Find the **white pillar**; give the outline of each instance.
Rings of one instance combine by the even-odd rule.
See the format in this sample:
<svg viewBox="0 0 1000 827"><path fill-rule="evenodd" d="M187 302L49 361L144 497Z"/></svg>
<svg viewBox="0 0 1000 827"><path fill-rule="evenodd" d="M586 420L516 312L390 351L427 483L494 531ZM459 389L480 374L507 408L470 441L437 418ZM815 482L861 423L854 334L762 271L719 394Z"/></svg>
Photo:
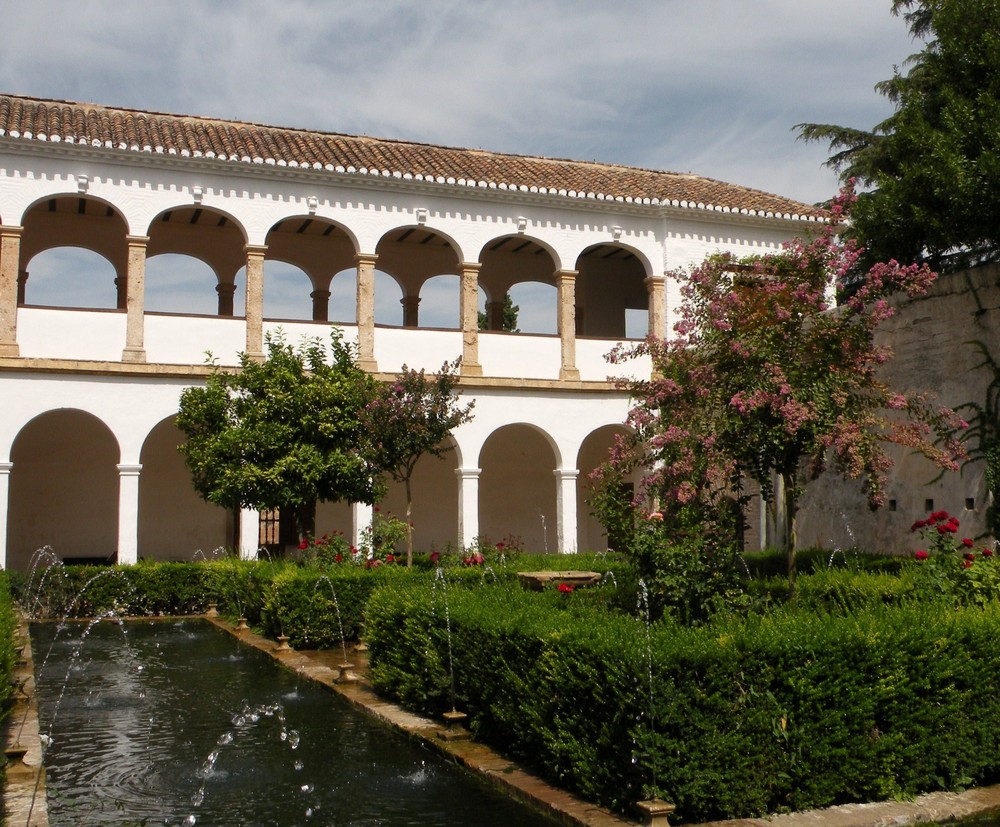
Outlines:
<svg viewBox="0 0 1000 827"><path fill-rule="evenodd" d="M479 535L479 478L481 474L481 468L458 468L455 472L459 480L458 525L458 541L462 549L467 549L475 543Z"/></svg>
<svg viewBox="0 0 1000 827"><path fill-rule="evenodd" d="M254 509L246 508L241 508L239 514L239 550L240 558L246 560L257 560L260 542L260 512Z"/></svg>
<svg viewBox="0 0 1000 827"><path fill-rule="evenodd" d="M352 520L351 543L357 548L361 547L363 531L371 525L373 517L373 506L365 503L352 503Z"/></svg>
<svg viewBox="0 0 1000 827"><path fill-rule="evenodd" d="M557 469L553 472L556 479L557 543L557 549L559 553L571 554L577 552L577 538L578 534L577 519L577 479L579 475L579 469Z"/></svg>
<svg viewBox="0 0 1000 827"><path fill-rule="evenodd" d="M119 480L119 504L118 527L117 562L124 565L135 564L138 559L138 532L139 486L141 464L118 464Z"/></svg>
<svg viewBox="0 0 1000 827"><path fill-rule="evenodd" d="M12 462L0 462L0 568L7 569L7 532L10 474L13 466Z"/></svg>

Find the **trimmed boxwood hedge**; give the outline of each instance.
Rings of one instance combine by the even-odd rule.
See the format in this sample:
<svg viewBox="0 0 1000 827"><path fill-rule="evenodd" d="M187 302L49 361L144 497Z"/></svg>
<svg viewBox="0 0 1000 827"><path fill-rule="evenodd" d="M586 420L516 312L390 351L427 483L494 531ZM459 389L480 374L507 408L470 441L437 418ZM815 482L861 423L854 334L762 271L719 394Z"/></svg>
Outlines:
<svg viewBox="0 0 1000 827"><path fill-rule="evenodd" d="M635 620L579 605L573 595L529 594L510 587L482 590L449 587L450 657L441 594L394 583L374 593L368 605L366 633L375 687L413 708L436 714L454 704L468 713L476 736L582 796L622 811L653 792L678 804L678 818L689 822L812 808L991 782L1000 778L1000 699L993 689L1000 665L1000 604L962 610L943 603L867 606L850 615L783 609L770 615L724 621L690 630L662 622L650 630L647 659L646 627ZM454 694L448 664L454 661Z"/></svg>

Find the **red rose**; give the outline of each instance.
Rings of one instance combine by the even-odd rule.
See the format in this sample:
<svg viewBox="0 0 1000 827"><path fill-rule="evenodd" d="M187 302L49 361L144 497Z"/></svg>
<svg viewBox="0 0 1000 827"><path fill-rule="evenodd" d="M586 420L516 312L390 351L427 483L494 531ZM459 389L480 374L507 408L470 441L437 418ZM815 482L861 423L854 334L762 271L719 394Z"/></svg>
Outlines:
<svg viewBox="0 0 1000 827"><path fill-rule="evenodd" d="M991 549L987 548L983 548L981 551L981 555L985 557L992 557L994 553Z"/></svg>
<svg viewBox="0 0 1000 827"><path fill-rule="evenodd" d="M968 548L972 548L974 545L974 541L969 538L962 538L962 545Z"/></svg>
<svg viewBox="0 0 1000 827"><path fill-rule="evenodd" d="M964 568L969 568L972 566L973 562L972 560L964 559L962 563Z"/></svg>
<svg viewBox="0 0 1000 827"><path fill-rule="evenodd" d="M308 548L308 541L306 540L302 540L298 546L299 550L304 550Z"/></svg>
<svg viewBox="0 0 1000 827"><path fill-rule="evenodd" d="M919 550L915 552L915 559L920 560L926 560L928 557L928 552L924 550Z"/></svg>
<svg viewBox="0 0 1000 827"><path fill-rule="evenodd" d="M440 552L436 551L432 551L429 557L431 561L436 564L440 558Z"/></svg>
<svg viewBox="0 0 1000 827"><path fill-rule="evenodd" d="M386 562L391 563L395 562L395 558L393 554L389 553L391 554L387 554L386 558Z"/></svg>
<svg viewBox="0 0 1000 827"><path fill-rule="evenodd" d="M916 531L925 527L928 524L923 520L917 520L911 527L911 531Z"/></svg>
<svg viewBox="0 0 1000 827"><path fill-rule="evenodd" d="M570 593L574 591L574 586L570 584L566 583L560 583L558 586L558 591L565 593Z"/></svg>
<svg viewBox="0 0 1000 827"><path fill-rule="evenodd" d="M340 563L344 560L342 554L338 553L335 557L335 562Z"/></svg>
<svg viewBox="0 0 1000 827"><path fill-rule="evenodd" d="M974 561L975 557L974 553L968 552L963 555L964 559L970 562Z"/></svg>

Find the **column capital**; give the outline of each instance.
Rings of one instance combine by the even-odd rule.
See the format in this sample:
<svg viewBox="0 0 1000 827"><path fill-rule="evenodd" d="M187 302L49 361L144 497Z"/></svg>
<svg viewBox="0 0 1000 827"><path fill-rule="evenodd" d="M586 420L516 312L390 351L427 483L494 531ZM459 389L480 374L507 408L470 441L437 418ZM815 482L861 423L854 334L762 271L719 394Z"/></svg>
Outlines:
<svg viewBox="0 0 1000 827"><path fill-rule="evenodd" d="M0 224L0 236L7 237L20 237L24 230L23 226L15 225L4 225Z"/></svg>
<svg viewBox="0 0 1000 827"><path fill-rule="evenodd" d="M482 472L481 468L475 467L477 468L459 468L455 469L455 473L458 478L463 480L466 479L478 479Z"/></svg>
<svg viewBox="0 0 1000 827"><path fill-rule="evenodd" d="M5 475L10 474L13 467L13 462L0 462L0 475Z"/></svg>
<svg viewBox="0 0 1000 827"><path fill-rule="evenodd" d="M263 258L266 254L268 248L266 244L246 244L244 249L248 257L258 257Z"/></svg>
<svg viewBox="0 0 1000 827"><path fill-rule="evenodd" d="M580 474L580 470L575 468L564 468L562 469L556 469L552 472L558 480L563 481L576 480Z"/></svg>
<svg viewBox="0 0 1000 827"><path fill-rule="evenodd" d="M579 270L569 269L561 269L555 271L555 277L557 281L564 281L575 280L579 273Z"/></svg>
<svg viewBox="0 0 1000 827"><path fill-rule="evenodd" d="M655 274L647 276L644 280L644 284L648 286L665 285L666 280L666 276L662 274Z"/></svg>
<svg viewBox="0 0 1000 827"><path fill-rule="evenodd" d="M378 254L372 253L356 253L354 257L355 264L368 264L374 266L378 259Z"/></svg>
<svg viewBox="0 0 1000 827"><path fill-rule="evenodd" d="M150 239L149 236L141 235L126 235L126 241L128 246L133 247L141 246L143 247L147 246Z"/></svg>
<svg viewBox="0 0 1000 827"><path fill-rule="evenodd" d="M459 269L464 272L474 272L478 273L482 267L482 262L463 262L459 264Z"/></svg>
<svg viewBox="0 0 1000 827"><path fill-rule="evenodd" d="M141 473L142 465L140 464L118 464L116 467L119 472L120 476L137 476Z"/></svg>

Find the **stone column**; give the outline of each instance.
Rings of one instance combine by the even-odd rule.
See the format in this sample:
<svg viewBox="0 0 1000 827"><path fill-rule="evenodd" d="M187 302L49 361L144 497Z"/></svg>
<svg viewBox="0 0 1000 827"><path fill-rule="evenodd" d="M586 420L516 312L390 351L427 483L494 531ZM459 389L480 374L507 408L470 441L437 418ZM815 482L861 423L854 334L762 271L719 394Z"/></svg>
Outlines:
<svg viewBox="0 0 1000 827"><path fill-rule="evenodd" d="M403 308L403 326L409 328L417 328L419 325L419 309L420 298L417 296L404 296L400 301Z"/></svg>
<svg viewBox="0 0 1000 827"><path fill-rule="evenodd" d="M254 560L258 558L258 552L260 544L260 513L257 509L241 508L239 512L239 554L241 559L248 560Z"/></svg>
<svg viewBox="0 0 1000 827"><path fill-rule="evenodd" d="M357 316L359 365L364 369L373 372L378 370L374 354L374 279L377 254L358 254L354 257L357 264Z"/></svg>
<svg viewBox="0 0 1000 827"><path fill-rule="evenodd" d="M25 304L26 296L26 285L29 275L28 270L20 270L18 275L17 284L17 302L18 306Z"/></svg>
<svg viewBox="0 0 1000 827"><path fill-rule="evenodd" d="M477 263L462 263L460 270L460 323L463 339L463 348L460 374L466 376L483 376L483 370L478 357L478 275L482 264Z"/></svg>
<svg viewBox="0 0 1000 827"><path fill-rule="evenodd" d="M327 290L315 290L310 294L313 302L312 313L312 319L315 321L322 321L324 322L329 320L329 300L331 296L331 291Z"/></svg>
<svg viewBox="0 0 1000 827"><path fill-rule="evenodd" d="M458 527L458 541L462 549L467 549L475 543L479 535L479 480L481 473L481 468L458 468L455 472L459 480Z"/></svg>
<svg viewBox="0 0 1000 827"><path fill-rule="evenodd" d="M140 473L142 468L141 464L118 464L119 480L119 504L117 562L124 565L137 563L138 558L138 530Z"/></svg>
<svg viewBox="0 0 1000 827"><path fill-rule="evenodd" d="M123 362L146 362L144 346L144 274L148 236L130 236L126 238L128 246L126 302L127 314L126 341L122 356Z"/></svg>
<svg viewBox="0 0 1000 827"><path fill-rule="evenodd" d="M7 569L7 561L8 551L7 547L10 480L10 476L13 465L11 462L0 462L0 569Z"/></svg>
<svg viewBox="0 0 1000 827"><path fill-rule="evenodd" d="M666 335L665 314L665 278L661 276L651 276L645 279L648 294L648 334L652 335L659 339L664 339Z"/></svg>
<svg viewBox="0 0 1000 827"><path fill-rule="evenodd" d="M352 520L351 537L350 543L357 548L361 547L364 532L372 523L374 511L373 506L365 503L351 503Z"/></svg>
<svg viewBox="0 0 1000 827"><path fill-rule="evenodd" d="M556 479L557 543L557 549L559 553L571 554L577 551L578 526L577 513L577 481L579 474L579 469L557 469L553 472Z"/></svg>
<svg viewBox="0 0 1000 827"><path fill-rule="evenodd" d="M127 275L117 275L114 280L116 291L116 309L121 310L127 310L128 296L128 280Z"/></svg>
<svg viewBox="0 0 1000 827"><path fill-rule="evenodd" d="M19 226L0 226L0 356L19 356L19 351L16 335L16 327L20 262L20 240L23 228Z"/></svg>
<svg viewBox="0 0 1000 827"><path fill-rule="evenodd" d="M218 315L221 317L232 317L234 314L234 296L236 289L236 285L232 283L218 283L215 289L218 295Z"/></svg>
<svg viewBox="0 0 1000 827"><path fill-rule="evenodd" d="M263 320L264 258L267 249L265 245L246 245L247 258L246 269L246 309L245 313L246 329L246 352L251 358L262 361L264 357L263 350Z"/></svg>
<svg viewBox="0 0 1000 827"><path fill-rule="evenodd" d="M556 273L558 292L558 327L561 343L561 355L560 380L579 380L580 375L575 363L576 318L575 295L575 279L578 271L568 270L561 270Z"/></svg>

